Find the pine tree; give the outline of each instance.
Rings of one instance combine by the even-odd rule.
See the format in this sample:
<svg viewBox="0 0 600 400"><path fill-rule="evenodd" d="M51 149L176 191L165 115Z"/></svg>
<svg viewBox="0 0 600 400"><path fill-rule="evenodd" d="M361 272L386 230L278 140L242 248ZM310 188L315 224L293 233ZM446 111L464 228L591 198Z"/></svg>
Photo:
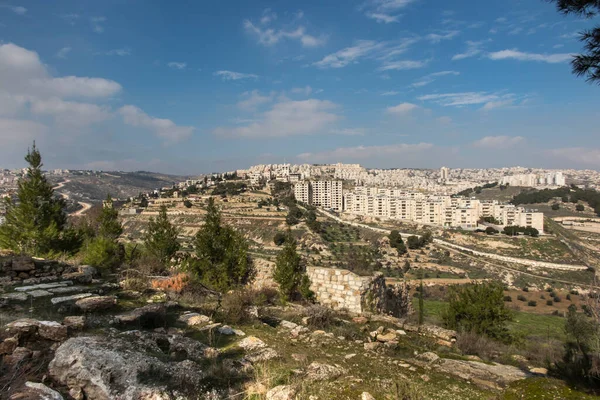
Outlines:
<svg viewBox="0 0 600 400"><path fill-rule="evenodd" d="M123 230L122 226L118 218L118 212L113 206L113 201L110 195L107 195L107 198L104 203L102 211L98 219L98 235L107 238L112 239L116 239L122 234Z"/></svg>
<svg viewBox="0 0 600 400"><path fill-rule="evenodd" d="M67 220L65 209L66 205L63 200L54 196L54 191L51 184L47 180L42 171L42 158L34 142L32 147L28 152L25 158L29 165L26 175L18 182L17 202L15 203L9 199L5 200L7 210L5 223L0 228L0 248L7 248L16 252L34 255L42 255L65 250L62 235L66 228Z"/></svg>
<svg viewBox="0 0 600 400"><path fill-rule="evenodd" d="M282 299L286 301L292 300L294 296L297 292L302 282L303 275L303 270L301 264L301 259L297 251L297 246L295 241L290 232L289 232L282 250L277 256L275 269L273 275L274 280L279 284L279 288Z"/></svg>
<svg viewBox="0 0 600 400"><path fill-rule="evenodd" d="M172 225L168 219L166 206L162 206L156 220L151 218L146 232L143 239L147 251L161 261L164 265L168 264L175 253L179 250L180 246L177 240L179 229Z"/></svg>
<svg viewBox="0 0 600 400"><path fill-rule="evenodd" d="M208 286L221 291L226 291L233 287L247 282L252 273L252 262L249 256L249 247L247 242L241 234L229 226L221 224L221 213L215 204L214 199L210 197L203 227L198 232L194 242L196 258L191 260L188 268L203 282Z"/></svg>

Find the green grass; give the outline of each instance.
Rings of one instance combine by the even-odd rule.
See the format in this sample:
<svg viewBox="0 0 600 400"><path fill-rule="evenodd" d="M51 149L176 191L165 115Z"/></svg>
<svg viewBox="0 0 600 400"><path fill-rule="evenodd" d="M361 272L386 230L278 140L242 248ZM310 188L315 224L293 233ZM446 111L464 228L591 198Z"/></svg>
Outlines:
<svg viewBox="0 0 600 400"><path fill-rule="evenodd" d="M563 340L565 339L564 327L565 319L559 316L543 315L518 311L514 313L514 320L508 324L510 330L519 337L531 338L536 337ZM434 300L424 300L425 312L425 320L430 323L438 325L442 324L442 311L448 306L446 302ZM418 311L418 300L414 297L414 307Z"/></svg>

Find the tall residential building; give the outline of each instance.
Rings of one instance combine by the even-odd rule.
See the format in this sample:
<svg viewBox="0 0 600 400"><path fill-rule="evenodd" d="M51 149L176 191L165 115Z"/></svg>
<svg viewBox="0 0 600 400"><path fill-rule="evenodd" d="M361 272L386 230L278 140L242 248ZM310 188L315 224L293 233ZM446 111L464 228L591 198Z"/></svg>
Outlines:
<svg viewBox="0 0 600 400"><path fill-rule="evenodd" d="M324 181L315 181L299 182L294 185L294 193L296 200L302 202L319 207L327 209L332 209L336 211L342 211L343 207L343 196L342 181L334 180L328 180Z"/></svg>
<svg viewBox="0 0 600 400"><path fill-rule="evenodd" d="M446 167L441 167L440 170L440 181L441 181L445 182L449 180L449 169Z"/></svg>
<svg viewBox="0 0 600 400"><path fill-rule="evenodd" d="M532 226L543 234L543 213L530 212L521 207L517 207L510 204L502 204L497 201L482 201L475 199L442 195L428 195L417 192L405 192L399 189L358 187L352 192L344 194L344 211L351 214L377 217L387 219L405 220L419 223L449 227L476 228L480 219L484 217L494 217L502 225Z"/></svg>

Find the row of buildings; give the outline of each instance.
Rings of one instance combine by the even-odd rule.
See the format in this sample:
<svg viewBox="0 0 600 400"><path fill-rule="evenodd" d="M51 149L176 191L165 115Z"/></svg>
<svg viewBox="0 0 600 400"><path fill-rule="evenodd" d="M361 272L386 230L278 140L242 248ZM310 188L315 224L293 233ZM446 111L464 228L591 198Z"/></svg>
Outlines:
<svg viewBox="0 0 600 400"><path fill-rule="evenodd" d="M506 185L524 187L560 187L566 185L566 180L562 171L557 171L553 172L536 174L532 173L528 174L521 174L502 177L499 181L499 185Z"/></svg>
<svg viewBox="0 0 600 400"><path fill-rule="evenodd" d="M497 225L506 226L510 225L536 228L542 234L544 226L543 213L530 211L510 204L504 204L494 200L483 200L445 195L428 194L400 189L368 187L357 187L352 191L344 193L341 181L336 180L299 182L294 187L294 193L298 201L338 212L343 212L354 215L376 217L386 219L400 220L446 227L457 227L472 229L477 227L482 218L492 217Z"/></svg>

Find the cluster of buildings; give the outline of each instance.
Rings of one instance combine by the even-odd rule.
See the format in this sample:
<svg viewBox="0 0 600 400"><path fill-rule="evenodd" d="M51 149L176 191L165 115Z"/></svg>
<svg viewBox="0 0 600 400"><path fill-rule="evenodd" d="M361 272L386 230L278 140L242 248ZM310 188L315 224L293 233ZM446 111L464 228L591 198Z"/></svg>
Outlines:
<svg viewBox="0 0 600 400"><path fill-rule="evenodd" d="M293 186L296 199L301 202L338 212L344 212L349 214L395 220L407 221L445 227L459 227L467 229L477 228L481 220L486 217L493 217L496 225L532 227L543 233L544 226L543 213L535 212L509 204L504 204L494 200L483 200L461 197L454 197L449 195L429 194L397 188L383 188L360 186L351 191L344 192L342 181L338 180L301 181Z"/></svg>
<svg viewBox="0 0 600 400"><path fill-rule="evenodd" d="M353 191L344 194L343 211L349 214L415 222L446 227L477 228L480 220L486 217L493 217L497 225L506 226L510 225L536 228L541 234L543 231L543 213L530 211L510 204L504 204L494 200L483 200L445 195L426 194L418 192L408 192L401 189L395 189L364 187L357 187Z"/></svg>
<svg viewBox="0 0 600 400"><path fill-rule="evenodd" d="M524 187L560 187L566 185L566 180L562 171L554 171L552 172L535 174L537 173L512 175L503 177L499 180L499 185L506 185Z"/></svg>

